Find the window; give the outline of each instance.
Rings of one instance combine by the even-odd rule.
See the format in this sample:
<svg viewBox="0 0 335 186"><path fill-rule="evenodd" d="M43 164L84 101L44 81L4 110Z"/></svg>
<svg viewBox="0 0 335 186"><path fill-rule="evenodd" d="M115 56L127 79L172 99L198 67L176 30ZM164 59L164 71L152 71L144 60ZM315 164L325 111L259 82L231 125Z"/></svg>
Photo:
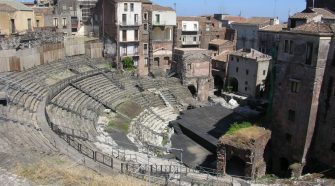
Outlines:
<svg viewBox="0 0 335 186"><path fill-rule="evenodd" d="M291 92L294 93L298 93L300 89L300 81L298 80L291 80L290 87L291 85L290 89L291 87Z"/></svg>
<svg viewBox="0 0 335 186"><path fill-rule="evenodd" d="M145 58L144 61L145 67L148 67L148 58Z"/></svg>
<svg viewBox="0 0 335 186"><path fill-rule="evenodd" d="M135 14L134 17L134 22L137 26L139 20L138 19L138 14Z"/></svg>
<svg viewBox="0 0 335 186"><path fill-rule="evenodd" d="M286 133L285 136L287 142L291 143L292 139L292 135L288 133Z"/></svg>
<svg viewBox="0 0 335 186"><path fill-rule="evenodd" d="M144 24L144 30L148 30L148 25L146 24Z"/></svg>
<svg viewBox="0 0 335 186"><path fill-rule="evenodd" d="M122 46L121 49L121 54L122 56L126 56L127 54L127 47L126 46Z"/></svg>
<svg viewBox="0 0 335 186"><path fill-rule="evenodd" d="M311 65L312 64L313 52L313 43L309 42L307 42L306 47L306 63L307 65Z"/></svg>
<svg viewBox="0 0 335 186"><path fill-rule="evenodd" d="M194 31L196 31L198 29L197 24L194 24Z"/></svg>
<svg viewBox="0 0 335 186"><path fill-rule="evenodd" d="M234 61L234 57L232 55L231 57L231 61Z"/></svg>
<svg viewBox="0 0 335 186"><path fill-rule="evenodd" d="M128 31L124 30L122 32L122 41L127 41L127 32Z"/></svg>
<svg viewBox="0 0 335 186"><path fill-rule="evenodd" d="M290 109L288 112L288 120L292 122L296 121L295 120L295 111Z"/></svg>
<svg viewBox="0 0 335 186"><path fill-rule="evenodd" d="M238 73L239 69L240 68L236 67L236 73Z"/></svg>
<svg viewBox="0 0 335 186"><path fill-rule="evenodd" d="M192 67L191 64L188 64L188 68L190 71Z"/></svg>
<svg viewBox="0 0 335 186"><path fill-rule="evenodd" d="M248 91L248 87L245 87L245 91L247 92Z"/></svg>
<svg viewBox="0 0 335 186"><path fill-rule="evenodd" d="M293 53L293 51L294 47L293 49L294 45L294 42L291 40L285 40L284 45L284 53L294 54Z"/></svg>
<svg viewBox="0 0 335 186"><path fill-rule="evenodd" d="M187 26L185 23L183 26L183 30L186 30Z"/></svg>
<svg viewBox="0 0 335 186"><path fill-rule="evenodd" d="M144 49L144 54L148 54L148 44L146 43L143 45Z"/></svg>
<svg viewBox="0 0 335 186"><path fill-rule="evenodd" d="M133 12L134 10L134 3L130 3L130 11Z"/></svg>
<svg viewBox="0 0 335 186"><path fill-rule="evenodd" d="M293 50L294 44L292 40L290 40L290 43L289 50L290 48L289 53L292 54L293 54Z"/></svg>
<svg viewBox="0 0 335 186"><path fill-rule="evenodd" d="M263 75L266 75L266 70L263 70Z"/></svg>
<svg viewBox="0 0 335 186"><path fill-rule="evenodd" d="M127 12L128 10L128 4L126 3L124 3L124 11Z"/></svg>
<svg viewBox="0 0 335 186"><path fill-rule="evenodd" d="M239 62L239 58L237 58L237 62Z"/></svg>
<svg viewBox="0 0 335 186"><path fill-rule="evenodd" d="M143 16L143 19L146 20L148 19L148 13L146 11Z"/></svg>
<svg viewBox="0 0 335 186"><path fill-rule="evenodd" d="M197 40L197 38L195 37L193 37L193 41L196 42Z"/></svg>
<svg viewBox="0 0 335 186"><path fill-rule="evenodd" d="M157 22L159 25L160 21L160 15L158 14L155 15L156 20L156 24Z"/></svg>
<svg viewBox="0 0 335 186"><path fill-rule="evenodd" d="M58 27L58 18L54 18L53 21L53 25L54 27Z"/></svg>
<svg viewBox="0 0 335 186"><path fill-rule="evenodd" d="M287 40L285 40L284 47L284 53L288 53L289 51L289 41Z"/></svg>
<svg viewBox="0 0 335 186"><path fill-rule="evenodd" d="M62 21L63 28L66 28L67 26L67 19L65 18L62 19L63 23Z"/></svg>
<svg viewBox="0 0 335 186"><path fill-rule="evenodd" d="M331 146L331 151L334 152L335 152L335 143L332 143Z"/></svg>
<svg viewBox="0 0 335 186"><path fill-rule="evenodd" d="M134 55L138 55L138 46L134 46Z"/></svg>
<svg viewBox="0 0 335 186"><path fill-rule="evenodd" d="M246 75L249 75L249 70L246 70Z"/></svg>
<svg viewBox="0 0 335 186"><path fill-rule="evenodd" d="M135 42L136 41L140 40L139 39L138 30L135 30L134 33Z"/></svg>
<svg viewBox="0 0 335 186"><path fill-rule="evenodd" d="M126 14L122 14L122 24L126 24L127 22L127 15Z"/></svg>
<svg viewBox="0 0 335 186"><path fill-rule="evenodd" d="M30 32L32 30L31 19L29 19L31 18L27 19L27 23L28 29Z"/></svg>
<svg viewBox="0 0 335 186"><path fill-rule="evenodd" d="M39 27L40 20L36 20L36 27Z"/></svg>

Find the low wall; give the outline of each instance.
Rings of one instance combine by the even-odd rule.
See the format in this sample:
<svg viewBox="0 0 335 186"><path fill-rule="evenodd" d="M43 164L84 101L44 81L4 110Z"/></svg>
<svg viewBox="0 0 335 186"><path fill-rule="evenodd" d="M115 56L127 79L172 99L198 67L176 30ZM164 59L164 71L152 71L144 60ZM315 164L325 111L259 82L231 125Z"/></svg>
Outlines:
<svg viewBox="0 0 335 186"><path fill-rule="evenodd" d="M103 48L103 44L100 42L93 42L77 41L74 39L65 40L64 43L49 44L45 44L39 47L33 48L27 48L18 50L14 49L4 50L0 50L0 72L18 71L22 71L39 65L44 64L63 59L67 56L85 55L85 54L91 58L102 58Z"/></svg>

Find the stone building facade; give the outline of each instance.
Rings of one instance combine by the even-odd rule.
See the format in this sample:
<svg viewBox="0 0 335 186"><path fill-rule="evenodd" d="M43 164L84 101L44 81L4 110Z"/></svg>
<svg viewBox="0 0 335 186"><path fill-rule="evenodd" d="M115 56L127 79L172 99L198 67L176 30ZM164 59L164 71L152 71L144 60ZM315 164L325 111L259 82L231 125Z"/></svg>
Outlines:
<svg viewBox="0 0 335 186"><path fill-rule="evenodd" d="M174 72L179 76L182 81L183 85L187 86L193 95L197 97L199 101L207 101L211 93L212 93L213 87L212 69L210 55L208 50L196 48L174 48L174 54L173 58L174 62L171 67Z"/></svg>
<svg viewBox="0 0 335 186"><path fill-rule="evenodd" d="M217 169L223 173L226 173L230 175L249 177L249 178L254 179L259 178L265 175L266 171L266 164L263 157L265 149L271 137L271 131L258 127L252 127L248 128L241 129L233 134L229 135L225 135L220 138L218 142L217 153L218 160L217 161Z"/></svg>
<svg viewBox="0 0 335 186"><path fill-rule="evenodd" d="M328 24L314 23L310 23L295 28L289 31L282 31L280 34L280 39L277 63L275 65L276 70L275 93L273 99L273 108L272 119L270 127L272 131L272 141L271 145L272 149L272 170L280 176L291 176L288 170L290 165L297 163L303 167L306 163L309 154L315 128L317 121L319 109L321 88L330 47L331 38L333 34L332 28ZM315 146L320 145L315 143Z"/></svg>
<svg viewBox="0 0 335 186"><path fill-rule="evenodd" d="M265 82L269 69L270 63L272 58L265 54L253 49L241 49L234 52L230 53L229 57L228 68L228 76L229 80L228 84L232 91L244 96L253 97L261 97L265 90Z"/></svg>
<svg viewBox="0 0 335 186"><path fill-rule="evenodd" d="M225 28L221 27L221 22L215 19L211 16L197 16L189 17L177 16L177 29L175 37L176 47L183 48L191 48L189 47L208 49L209 44L212 40L217 39L227 40L235 42L236 34L235 30L229 28Z"/></svg>

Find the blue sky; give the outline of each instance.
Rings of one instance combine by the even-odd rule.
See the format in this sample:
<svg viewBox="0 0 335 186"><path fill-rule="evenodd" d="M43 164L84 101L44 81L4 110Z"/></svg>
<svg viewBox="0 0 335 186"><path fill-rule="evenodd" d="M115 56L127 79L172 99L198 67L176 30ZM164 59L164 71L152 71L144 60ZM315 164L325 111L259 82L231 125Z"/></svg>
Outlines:
<svg viewBox="0 0 335 186"><path fill-rule="evenodd" d="M177 9L177 15L181 16L202 15L206 14L223 13L227 13L233 15L238 15L240 14L245 17L260 16L270 16L268 17L278 16L281 21L287 21L288 16L289 12L293 13L301 11L305 8L306 5L305 0L153 0L154 3L167 6L173 7L173 4L176 3Z"/></svg>

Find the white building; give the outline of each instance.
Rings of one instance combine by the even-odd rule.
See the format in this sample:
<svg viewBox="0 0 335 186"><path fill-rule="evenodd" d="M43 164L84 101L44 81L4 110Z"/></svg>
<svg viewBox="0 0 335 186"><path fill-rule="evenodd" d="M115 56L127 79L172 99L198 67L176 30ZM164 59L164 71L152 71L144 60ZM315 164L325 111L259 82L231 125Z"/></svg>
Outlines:
<svg viewBox="0 0 335 186"><path fill-rule="evenodd" d="M229 55L228 72L228 85L232 91L245 96L250 96L252 97L261 96L264 91L265 87L265 81L267 77L269 69L270 62L272 58L271 57L256 50L252 49L241 49L235 52L234 52Z"/></svg>

